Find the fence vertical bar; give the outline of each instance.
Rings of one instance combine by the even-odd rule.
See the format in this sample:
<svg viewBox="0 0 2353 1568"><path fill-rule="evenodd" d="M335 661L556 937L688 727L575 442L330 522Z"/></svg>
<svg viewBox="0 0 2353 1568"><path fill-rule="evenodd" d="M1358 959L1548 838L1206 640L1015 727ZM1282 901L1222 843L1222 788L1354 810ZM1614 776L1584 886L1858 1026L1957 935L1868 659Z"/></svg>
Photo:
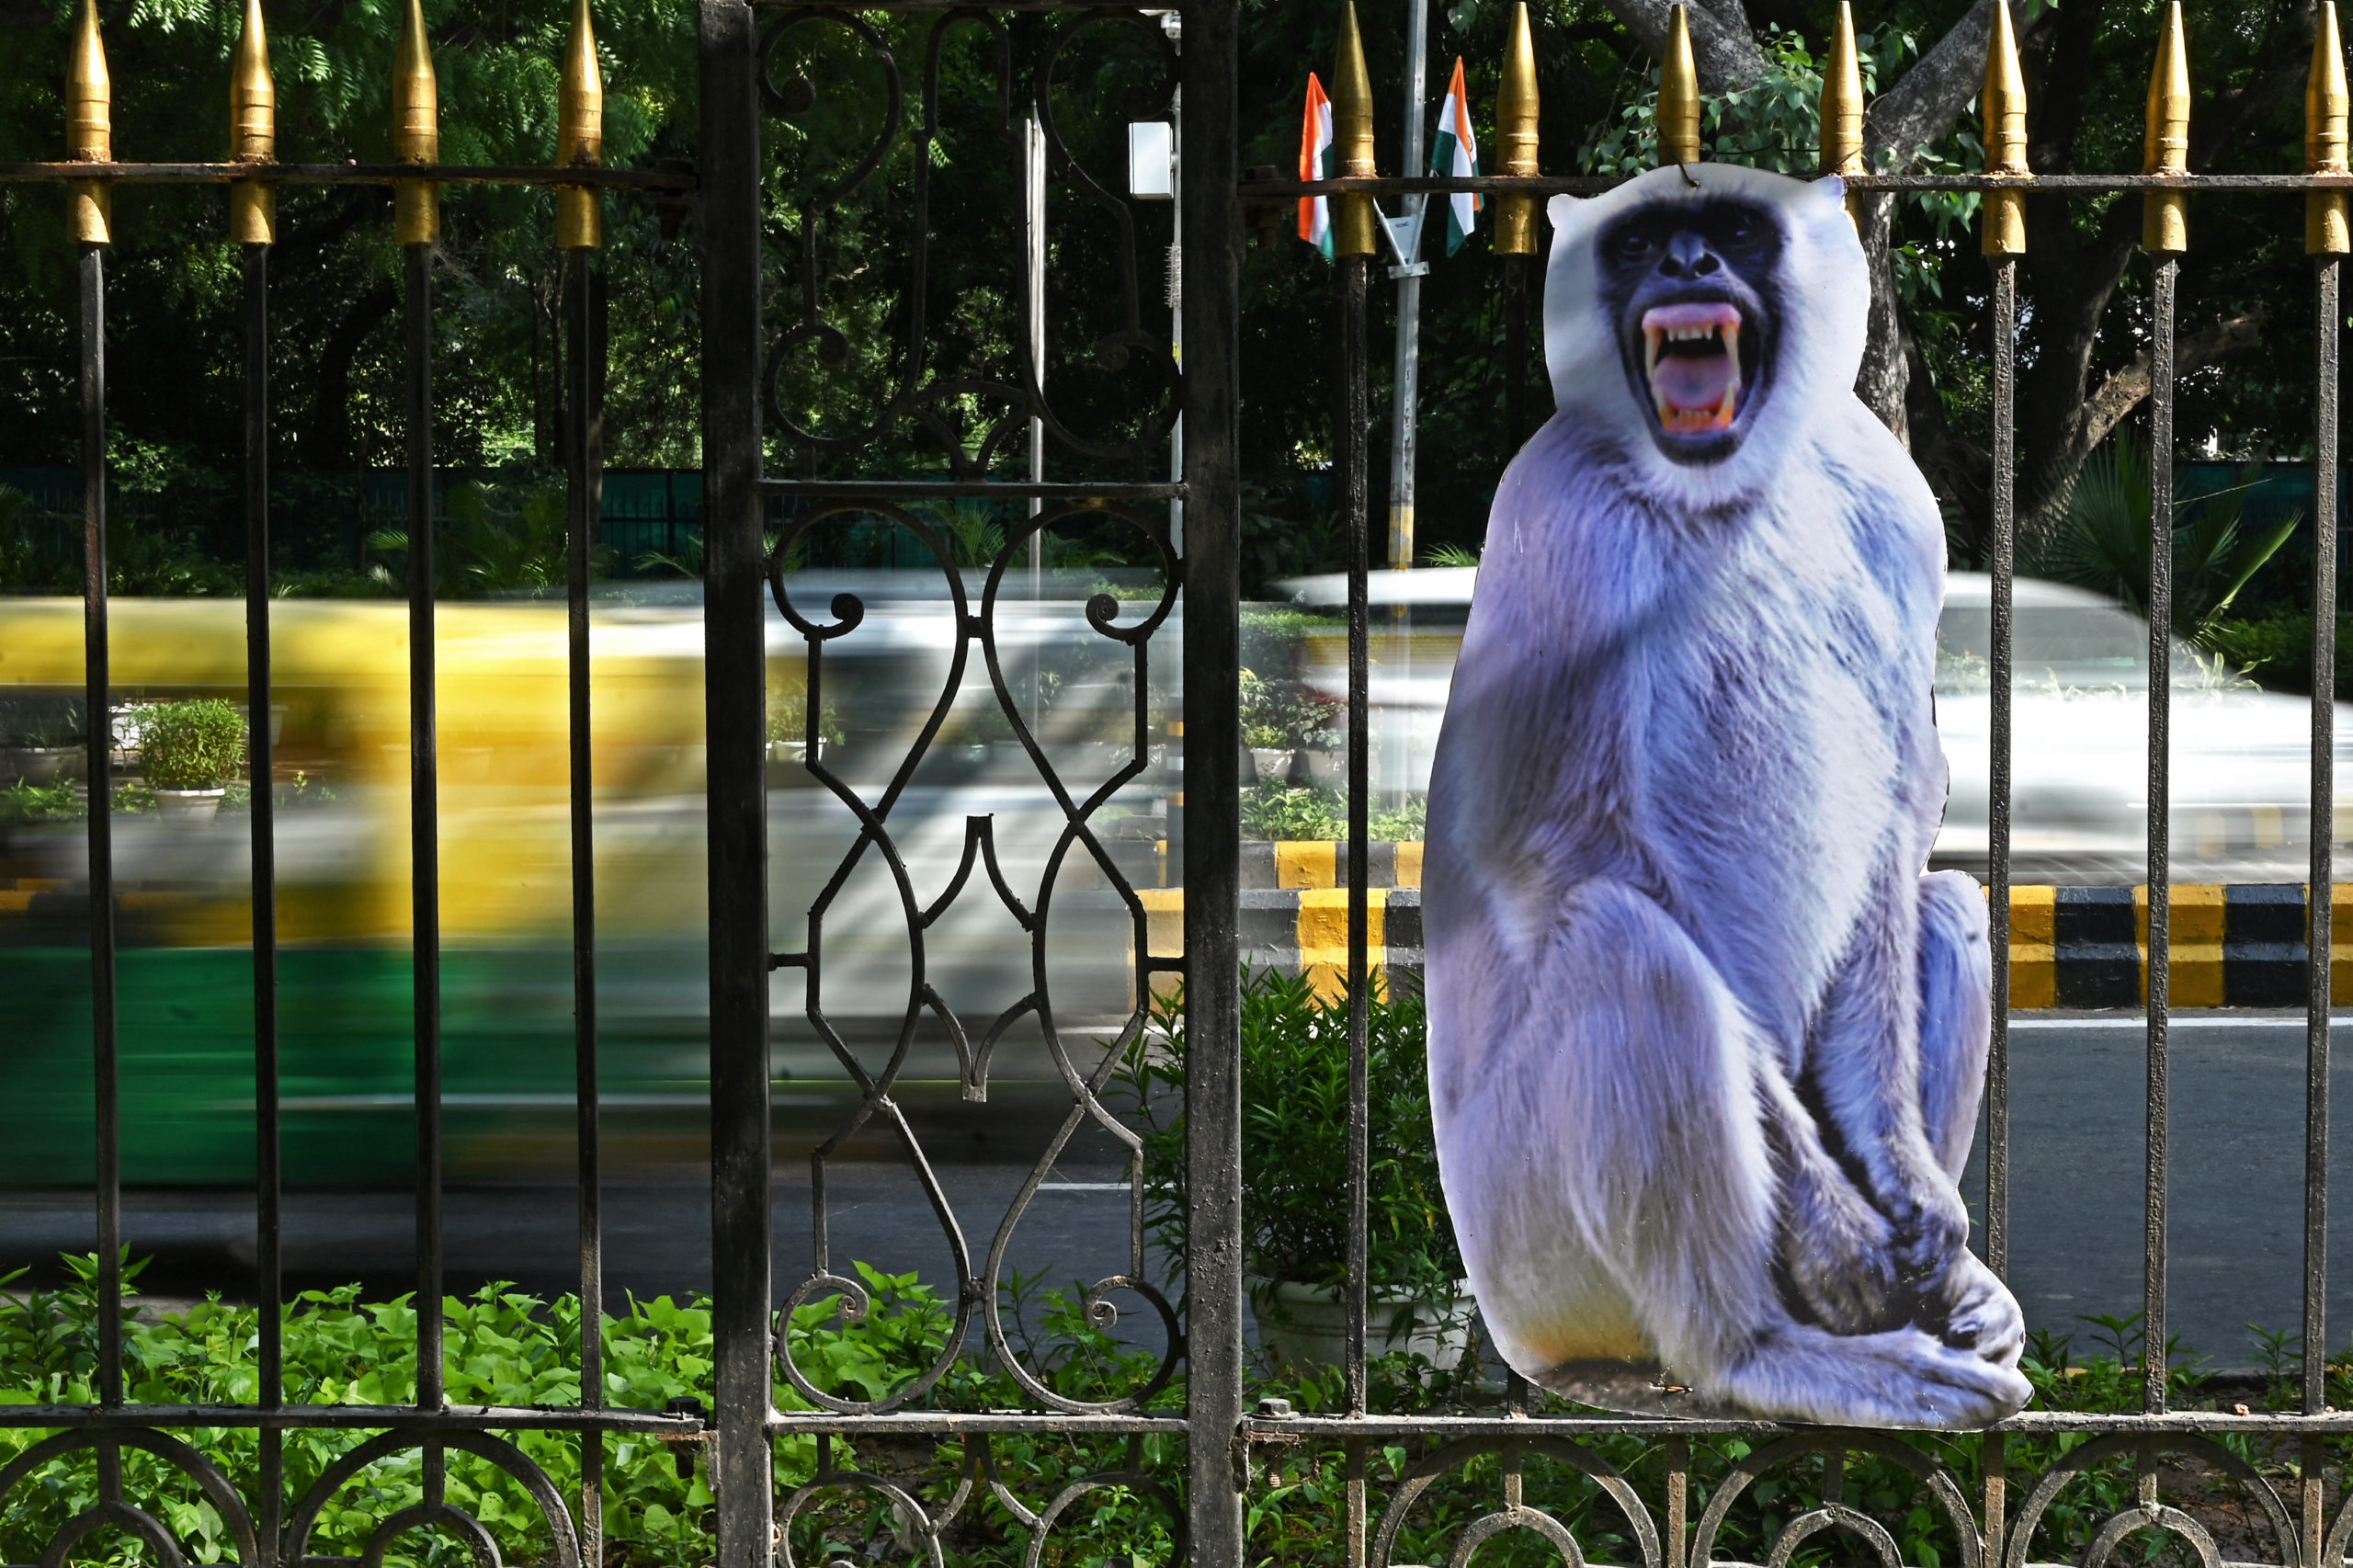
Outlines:
<svg viewBox="0 0 2353 1568"><path fill-rule="evenodd" d="M1341 394L1336 451L1347 582L1347 779L1348 801L1347 972L1347 1128L1346 1380L1347 1406L1352 1414L1366 1409L1369 1077L1367 1027L1367 835L1369 829L1369 350L1366 318L1370 257L1347 256L1336 262Z"/></svg>
<svg viewBox="0 0 2353 1568"><path fill-rule="evenodd" d="M413 996L416 1141L417 1403L427 1410L438 1408L443 1399L441 1066L435 577L431 373L431 244L404 244L405 278L407 480Z"/></svg>
<svg viewBox="0 0 2353 1568"><path fill-rule="evenodd" d="M1182 658L1186 746L1183 919L1188 1036L1188 1504L1190 1554L1196 1568L1239 1568L1244 1559L1241 1432L1244 1393L1238 966L1240 682L1238 296L1242 233L1238 190L1236 0L1202 0L1188 9L1182 66L1183 223L1189 242L1181 306L1187 352L1183 373L1185 625Z"/></svg>
<svg viewBox="0 0 2353 1568"><path fill-rule="evenodd" d="M1992 970L1991 1024L1985 1089L1986 1136L1984 1230L1986 1262L1997 1277L2006 1278L2008 1243L2009 1119L2009 1017L2011 989L2011 843L2014 618L2017 260L2012 255L1993 257L1992 472L1990 538L1990 716L1988 883Z"/></svg>
<svg viewBox="0 0 2353 1568"><path fill-rule="evenodd" d="M601 507L603 429L601 422L605 342L603 273L597 250L576 248L563 251L569 332L567 414L573 426L566 446L568 474L567 605L568 715L579 1270L581 1403L587 1409L602 1406L601 1303L602 1300L600 1098L596 947L596 907L590 609L590 567ZM600 1562L603 1438L594 1431L583 1433L580 1533L585 1562Z"/></svg>
<svg viewBox="0 0 2353 1568"><path fill-rule="evenodd" d="M2152 326L2148 722L2146 1139L2144 1178L2144 1298L2143 1369L2144 1409L2163 1413L2166 1403L2166 1246L2169 1114L2169 748L2173 499L2172 485L2176 291L2179 262L2168 254L2155 264Z"/></svg>
<svg viewBox="0 0 2353 1568"><path fill-rule="evenodd" d="M699 17L702 103L700 222L704 263L705 627L707 685L712 1227L718 1438L714 1467L720 1497L717 1568L765 1568L771 1559L771 1453L764 1425L770 1410L771 1269L764 617L760 408L760 149L753 10L740 0L702 0Z"/></svg>
<svg viewBox="0 0 2353 1568"><path fill-rule="evenodd" d="M89 808L87 854L90 888L90 944L95 1089L96 1217L99 1301L108 1304L98 1319L98 1401L103 1405L119 1405L123 1400L121 1314L111 1306L122 1294L120 1201L119 1079L114 873L111 836L111 724L106 503L105 244L84 243L79 256L80 369L85 612L85 724Z"/></svg>
<svg viewBox="0 0 2353 1568"><path fill-rule="evenodd" d="M244 471L246 565L246 652L251 812L250 838L256 1162L257 1403L272 1409L283 1404L280 1127L275 857L274 743L271 733L270 557L267 446L269 412L267 332L268 243L243 244ZM265 1557L274 1559L282 1503L282 1433L267 1429L259 1434L261 1528Z"/></svg>
<svg viewBox="0 0 2353 1568"><path fill-rule="evenodd" d="M2334 908L2334 729L2337 548L2342 254L2325 253L2316 256L2315 486L2307 906L2307 1038L2304 1194L2302 1410L2311 1415L2325 1409L2328 1178L2330 1133L2331 1019ZM2324 1452L2318 1440L2307 1437L2301 1446L2301 1518L2305 1562L2317 1565L2323 1553L2325 1491Z"/></svg>

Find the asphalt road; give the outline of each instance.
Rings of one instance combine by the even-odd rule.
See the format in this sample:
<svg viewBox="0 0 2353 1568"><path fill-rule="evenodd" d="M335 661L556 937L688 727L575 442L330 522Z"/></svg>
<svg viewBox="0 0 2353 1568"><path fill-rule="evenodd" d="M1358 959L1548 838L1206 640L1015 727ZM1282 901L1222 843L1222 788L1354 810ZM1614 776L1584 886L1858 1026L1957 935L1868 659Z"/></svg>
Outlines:
<svg viewBox="0 0 2353 1568"><path fill-rule="evenodd" d="M2300 1017L2200 1013L2176 1018L2170 1052L2169 1332L2221 1366L2248 1366L2257 1358L2247 1324L2296 1333L2301 1320L2305 1040ZM2146 1049L2137 1017L2021 1016L2012 1027L2010 1276L2033 1327L2075 1335L2079 1355L2093 1351L2102 1335L2085 1319L2142 1309ZM500 1278L544 1294L577 1288L576 1206L568 1186L454 1187L449 1195L446 1244L449 1287L458 1291ZM249 1292L255 1234L248 1192L149 1190L125 1195L125 1234L134 1255L156 1259L142 1283L161 1296ZM608 1301L709 1288L709 1188L701 1179L621 1176L607 1191L605 1277ZM284 1245L290 1283L298 1289L358 1279L373 1293L411 1289L415 1222L405 1192L290 1193ZM1128 1271L1130 1200L1117 1166L1073 1160L1053 1170L1007 1241L1006 1267L1061 1284ZM837 1161L829 1172L831 1263L839 1271L853 1259L943 1282L952 1274L944 1229L904 1160ZM86 1192L0 1193L0 1267L45 1263L62 1250L88 1250L94 1228ZM1028 1167L964 1149L936 1175L980 1268ZM2353 1131L2332 1150L2330 1340L2353 1340ZM799 1158L779 1164L773 1218L779 1292L806 1277L813 1254L809 1165ZM2334 1099L2353 1111L2353 1015L2337 1019ZM1983 1221L1983 1136L1963 1188ZM1122 1301L1125 1326L1142 1329L1140 1302Z"/></svg>
<svg viewBox="0 0 2353 1568"><path fill-rule="evenodd" d="M2250 1366L2258 1357L2249 1324L2292 1335L2301 1332L2303 1214L2305 1031L2302 1017L2204 1011L2173 1017L2169 1051L2168 1335L2222 1366ZM2102 1335L2086 1318L2130 1315L2143 1311L2147 1058L2144 1022L2137 1017L2020 1017L2012 1021L2010 1277L2032 1327L2075 1335L2077 1354L2089 1353ZM2353 1341L2353 1016L2338 1015L2333 1026L2332 1098L2340 1130L2330 1150L2329 1343ZM1983 1132L1962 1187L1983 1226Z"/></svg>

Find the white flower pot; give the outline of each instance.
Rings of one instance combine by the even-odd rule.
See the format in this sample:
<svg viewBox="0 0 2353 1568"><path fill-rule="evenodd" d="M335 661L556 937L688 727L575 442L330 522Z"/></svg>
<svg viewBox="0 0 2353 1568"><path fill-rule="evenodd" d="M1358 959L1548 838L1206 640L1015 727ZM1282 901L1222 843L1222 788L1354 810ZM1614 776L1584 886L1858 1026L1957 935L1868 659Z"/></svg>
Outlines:
<svg viewBox="0 0 2353 1568"><path fill-rule="evenodd" d="M208 790L173 790L156 789L153 790L160 816L166 821L195 823L210 822L216 817L225 795L224 787Z"/></svg>
<svg viewBox="0 0 2353 1568"><path fill-rule="evenodd" d="M82 748L75 746L60 747L0 747L0 786L16 781L33 786L44 786L75 774Z"/></svg>
<svg viewBox="0 0 2353 1568"><path fill-rule="evenodd" d="M1252 1278L1247 1283L1261 1346L1284 1366L1341 1365L1346 1357L1347 1311L1338 1289ZM1468 1348L1473 1302L1464 1280L1457 1286L1461 1293L1446 1307L1403 1298L1375 1296L1368 1302L1367 1357L1403 1352L1422 1356L1435 1370L1449 1370L1458 1366Z"/></svg>
<svg viewBox="0 0 2353 1568"><path fill-rule="evenodd" d="M1293 753L1289 747L1251 747L1249 752L1254 763L1257 781L1261 783L1288 783L1292 764Z"/></svg>

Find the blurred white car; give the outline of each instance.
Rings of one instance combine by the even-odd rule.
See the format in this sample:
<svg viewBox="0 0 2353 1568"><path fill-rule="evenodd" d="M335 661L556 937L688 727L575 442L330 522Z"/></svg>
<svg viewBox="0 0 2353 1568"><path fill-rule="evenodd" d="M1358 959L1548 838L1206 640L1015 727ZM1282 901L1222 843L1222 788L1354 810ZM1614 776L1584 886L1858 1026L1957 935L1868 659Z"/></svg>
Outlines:
<svg viewBox="0 0 2353 1568"><path fill-rule="evenodd" d="M2147 825L2148 627L2143 620L2103 597L2064 585L2022 579L2014 585L2012 867L2019 880L2130 883L2144 877ZM2175 639L2171 655L2171 877L2176 881L2303 881L2307 871L2312 706L2308 699L2265 691L2218 658ZM1949 574L1937 677L1938 722L1951 771L1950 801L1934 862L1983 872L1986 865L1990 778L1991 579L1979 573ZM2353 822L2353 706L2336 704L2336 794L2329 818L2340 841Z"/></svg>
<svg viewBox="0 0 2353 1568"><path fill-rule="evenodd" d="M2102 596L2064 585L2021 579L2016 584L2013 688L2012 869L2018 881L2128 884L2145 878L2148 640L2146 622ZM2171 875L2175 881L2303 881L2308 868L2310 700L2266 691L2219 659L2176 640L2171 659ZM1371 574L1374 778L1383 790L1426 791L1433 744L1476 571L1449 567ZM1936 684L1938 725L1950 768L1950 801L1931 864L1986 871L1990 785L1990 579L1981 573L1949 574ZM1329 698L1346 693L1346 638L1313 636L1299 658L1301 676ZM2336 790L2331 818L2340 842L2353 830L2353 705L2336 704ZM1328 574L1282 584L1297 605L1330 611L1346 605L1346 577Z"/></svg>

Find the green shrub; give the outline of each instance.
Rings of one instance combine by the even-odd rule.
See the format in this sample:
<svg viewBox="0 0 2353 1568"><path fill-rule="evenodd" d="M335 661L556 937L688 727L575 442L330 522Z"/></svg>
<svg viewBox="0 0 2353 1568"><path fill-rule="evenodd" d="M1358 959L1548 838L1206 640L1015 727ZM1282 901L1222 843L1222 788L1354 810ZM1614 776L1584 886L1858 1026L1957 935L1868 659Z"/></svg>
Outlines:
<svg viewBox="0 0 2353 1568"><path fill-rule="evenodd" d="M2311 612L2281 609L2257 619L2216 619L2200 628L2200 642L2270 689L2306 695L2312 689L2312 619ZM2353 614L2339 615L2334 653L2336 688L2341 696L2353 687Z"/></svg>
<svg viewBox="0 0 2353 1568"><path fill-rule="evenodd" d="M1348 1096L1347 1008L1320 1001L1307 978L1245 966L1240 989L1245 1269L1263 1278L1327 1287L1346 1282L1347 1209ZM1402 983L1368 1002L1370 1282L1378 1291L1450 1304L1462 1273L1461 1261L1440 1191L1427 1076L1425 1009L1418 989ZM1125 1109L1142 1126L1149 1221L1173 1274L1181 1273L1186 1254L1183 1089L1186 1080L1186 1018L1181 993L1157 1008L1157 1028L1133 1044L1117 1079Z"/></svg>
<svg viewBox="0 0 2353 1568"><path fill-rule="evenodd" d="M1264 781L1244 790L1241 803L1242 835L1246 839L1281 841L1344 840L1348 836L1347 801L1343 791L1314 786L1291 786L1277 781ZM1370 812L1369 842L1410 842L1423 839L1427 817L1427 797L1409 795L1401 806Z"/></svg>
<svg viewBox="0 0 2353 1568"><path fill-rule="evenodd" d="M247 728L244 715L229 703L211 698L156 704L140 711L140 745L144 774L150 788L170 790L207 790L222 788L244 763Z"/></svg>
<svg viewBox="0 0 2353 1568"><path fill-rule="evenodd" d="M64 747L78 744L84 736L82 698L69 695L26 692L0 698L0 745L42 748Z"/></svg>

